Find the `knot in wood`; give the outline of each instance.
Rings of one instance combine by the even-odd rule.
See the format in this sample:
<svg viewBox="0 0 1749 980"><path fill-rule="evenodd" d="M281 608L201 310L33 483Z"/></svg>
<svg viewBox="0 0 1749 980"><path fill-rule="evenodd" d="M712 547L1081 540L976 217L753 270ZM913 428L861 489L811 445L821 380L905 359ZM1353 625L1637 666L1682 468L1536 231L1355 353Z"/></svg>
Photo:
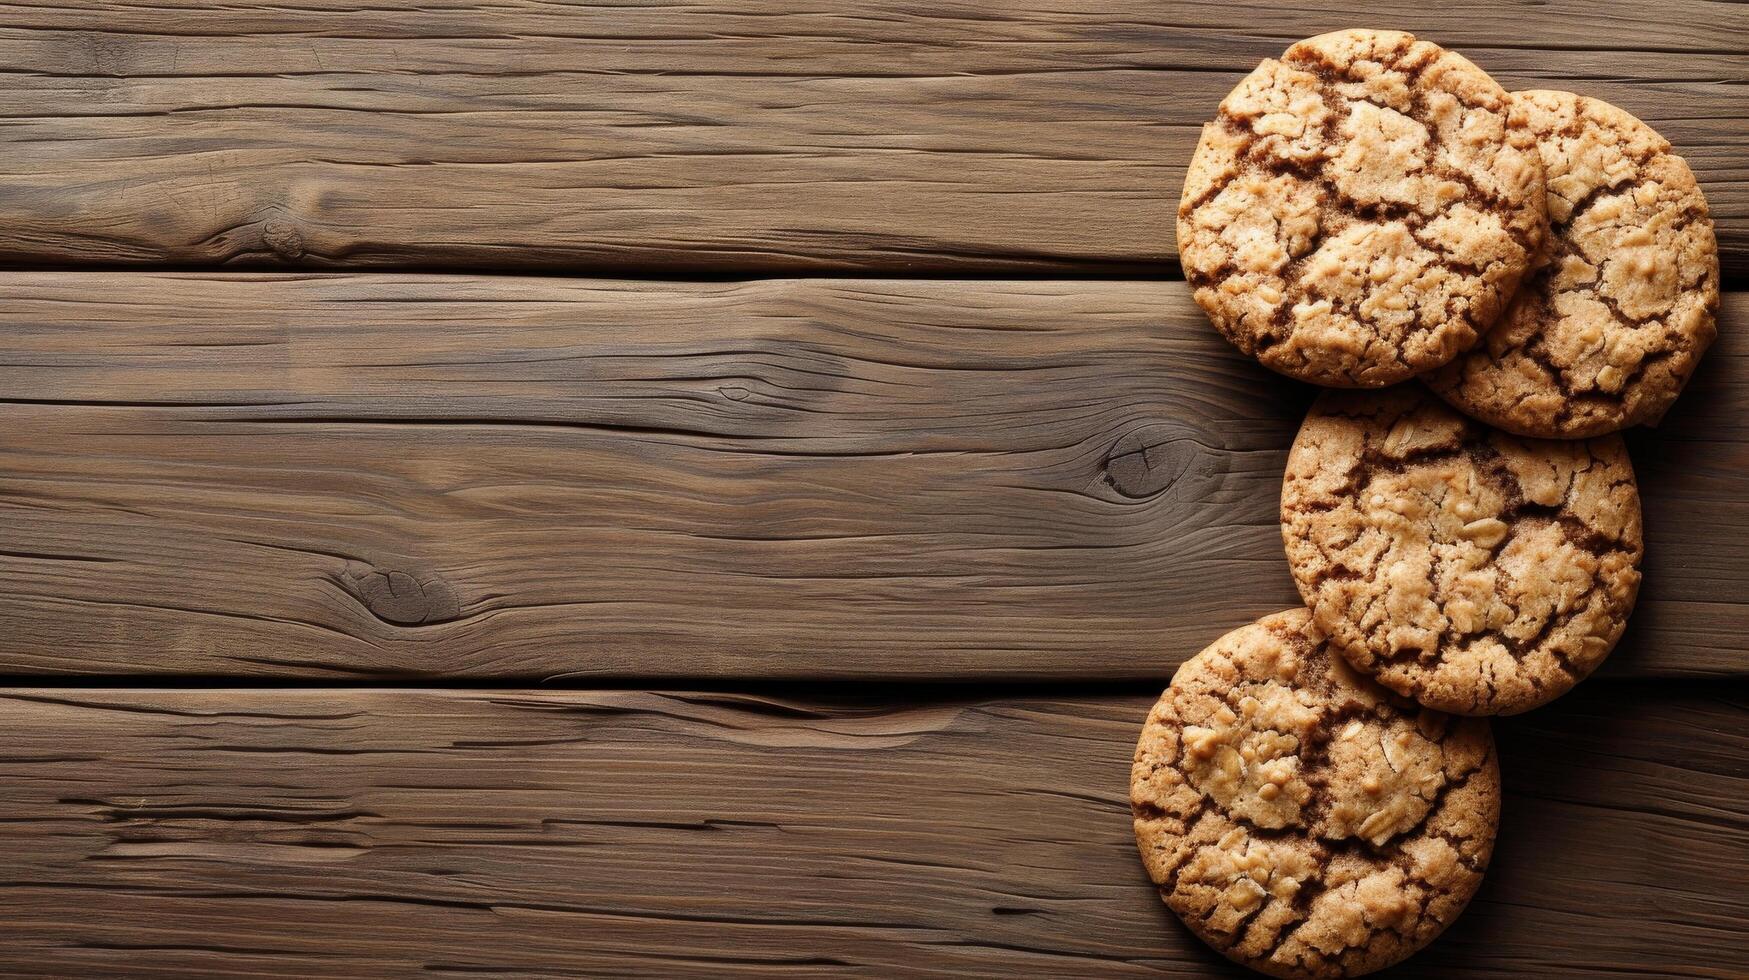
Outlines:
<svg viewBox="0 0 1749 980"><path fill-rule="evenodd" d="M292 221L282 216L275 216L267 219L262 226L261 236L264 244L283 260L291 261L299 259L305 254L305 246L303 236Z"/></svg>
<svg viewBox="0 0 1749 980"><path fill-rule="evenodd" d="M1127 498L1139 499L1157 495L1173 485L1191 466L1203 447L1186 433L1164 425L1147 424L1122 435L1107 454L1104 465L1105 478L1116 492Z"/></svg>
<svg viewBox="0 0 1749 980"><path fill-rule="evenodd" d="M425 625L456 619L460 613L459 601L452 589L440 579L429 577L417 577L405 571L369 569L361 572L347 571L346 586L372 615L386 623L403 626Z"/></svg>

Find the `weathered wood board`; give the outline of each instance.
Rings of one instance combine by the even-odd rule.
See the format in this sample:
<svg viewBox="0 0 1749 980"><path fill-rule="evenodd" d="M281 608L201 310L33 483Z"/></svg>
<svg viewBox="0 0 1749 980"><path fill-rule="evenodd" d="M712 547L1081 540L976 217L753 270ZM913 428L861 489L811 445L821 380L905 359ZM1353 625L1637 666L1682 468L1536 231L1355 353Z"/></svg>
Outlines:
<svg viewBox="0 0 1749 980"><path fill-rule="evenodd" d="M1170 918L1136 861L1126 801L1129 757L1150 696L970 696L819 702L752 694L643 692L147 691L14 689L1 699L0 971L9 976L127 975L136 977L307 976L852 975L1237 976ZM1406 976L1743 976L1749 965L1740 930L1749 910L1749 704L1689 685L1600 683L1499 728L1508 794L1493 870L1469 912Z"/></svg>
<svg viewBox="0 0 1749 980"><path fill-rule="evenodd" d="M1179 283L828 281L662 284L417 276L232 276L25 273L0 277L0 410L0 672L375 676L1111 679L1153 677L1229 628L1297 602L1280 548L1275 505L1284 456L1311 393L1255 366L1214 334ZM1629 641L1604 667L1614 675L1745 674L1749 601L1717 583L1749 581L1741 531L1749 524L1749 304L1730 296L1723 339L1662 429L1636 438L1649 541L1645 587Z"/></svg>
<svg viewBox="0 0 1749 980"><path fill-rule="evenodd" d="M1569 0L1501 8L1491 4L1276 4L952 0L939 3L855 0L807 10L776 0L668 4L434 3L417 7L323 0L214 6L201 0L83 3L62 0L0 9L0 114L6 146L0 181L0 260L28 263L285 263L315 266L783 271L862 270L1164 271L1174 259L1172 213L1198 128L1239 76L1298 37L1346 26L1411 29L1467 53L1510 87L1567 87L1616 102L1661 129L1695 165L1718 220L1727 274L1749 273L1749 136L1742 122L1742 91L1749 78L1749 6L1699 0L1621 6Z"/></svg>
<svg viewBox="0 0 1749 980"><path fill-rule="evenodd" d="M0 968L7 977L1238 976L1165 912L1136 861L1125 802L1128 762L1146 706L1178 661L1230 627L1296 603L1274 522L1281 463L1311 391L1268 374L1224 345L1175 281L1172 214L1198 128L1242 72L1300 36L1349 25L1404 27L1466 53L1510 87L1564 87L1613 101L1657 126L1693 164L1715 212L1727 285L1749 285L1749 6L1711 1L1307 4L1044 0L637 2L26 0L0 8L0 476L0 676L51 686L0 689ZM1497 723L1508 793L1495 867L1465 919L1396 976L1749 976L1749 553L1749 297L1727 295L1720 343L1664 426L1630 435L1648 517L1646 583L1628 636L1598 677L1548 708ZM729 687L712 692L472 688L553 677ZM483 275L534 270L646 277L630 281ZM928 280L940 275L1051 276L1033 281Z"/></svg>

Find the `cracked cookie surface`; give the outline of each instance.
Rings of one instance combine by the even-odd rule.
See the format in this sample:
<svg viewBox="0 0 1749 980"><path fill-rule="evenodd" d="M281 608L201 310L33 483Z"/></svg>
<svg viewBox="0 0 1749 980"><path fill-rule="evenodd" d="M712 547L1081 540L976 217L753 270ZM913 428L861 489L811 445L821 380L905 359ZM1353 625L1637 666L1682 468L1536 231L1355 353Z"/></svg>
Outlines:
<svg viewBox="0 0 1749 980"><path fill-rule="evenodd" d="M1204 941L1238 963L1277 977L1349 977L1389 966L1426 945L1455 920L1478 887L1490 856L1498 822L1500 779L1489 727L1484 719L1454 718L1404 700L1356 673L1331 649L1305 609L1275 614L1227 634L1181 666L1146 722L1135 755L1130 789L1135 832L1144 864L1169 907Z"/></svg>
<svg viewBox="0 0 1749 980"><path fill-rule="evenodd" d="M1621 635L1637 594L1643 550L1639 499L1630 460L1619 435L1574 442L1520 439L1462 416L1415 384L1374 394L1328 392L1314 404L1290 451L1281 498L1282 533L1293 577L1315 619L1350 663L1385 686L1433 708L1460 714L1510 714L1538 706L1564 693L1602 662Z"/></svg>
<svg viewBox="0 0 1749 980"><path fill-rule="evenodd" d="M1532 91L1515 94L1538 138L1546 175L1551 226L1547 263L1528 279L1498 324L1479 345L1427 379L1430 387L1462 411L1509 431L1531 436L1581 438L1658 420L1672 404L1715 336L1720 291L1717 243L1704 197L1689 167L1655 131L1625 111L1599 100L1557 91Z"/></svg>
<svg viewBox="0 0 1749 980"><path fill-rule="evenodd" d="M1542 165L1530 130L1507 93L1482 70L1460 56L1401 32L1354 30L1313 37L1290 47L1280 60L1265 60L1222 101L1215 121L1205 126L1188 171L1176 223L1181 263L1198 302L1229 341L1277 372L1336 387L1380 387L1440 367L1471 346L1493 324L1541 248L1546 226Z"/></svg>

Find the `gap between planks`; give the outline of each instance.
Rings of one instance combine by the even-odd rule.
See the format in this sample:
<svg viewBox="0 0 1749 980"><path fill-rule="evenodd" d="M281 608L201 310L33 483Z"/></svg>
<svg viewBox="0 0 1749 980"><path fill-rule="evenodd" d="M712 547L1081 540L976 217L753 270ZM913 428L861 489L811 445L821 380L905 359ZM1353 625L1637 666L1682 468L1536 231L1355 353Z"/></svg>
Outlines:
<svg viewBox="0 0 1749 980"><path fill-rule="evenodd" d="M476 265L464 267L406 265L394 269L393 274L414 278L429 277L507 278L532 280L599 281L687 284L753 283L763 281L831 281L858 280L883 281L1012 283L1019 281L1084 283L1127 282L1183 283L1186 279L1176 263L1117 263L1112 263L1107 271L1078 267L1029 276L1002 269L864 270L849 274L841 270L800 270L777 267L749 270L724 270L706 266L692 267L666 266L654 271L612 266L564 268ZM0 275L25 274L54 275L153 273L210 277L245 276L267 270L247 270L210 263L167 263L148 266L98 262L71 264L16 263L0 264ZM291 276L381 275L380 269L283 269L276 274ZM1749 291L1749 271L1724 269L1721 293Z"/></svg>

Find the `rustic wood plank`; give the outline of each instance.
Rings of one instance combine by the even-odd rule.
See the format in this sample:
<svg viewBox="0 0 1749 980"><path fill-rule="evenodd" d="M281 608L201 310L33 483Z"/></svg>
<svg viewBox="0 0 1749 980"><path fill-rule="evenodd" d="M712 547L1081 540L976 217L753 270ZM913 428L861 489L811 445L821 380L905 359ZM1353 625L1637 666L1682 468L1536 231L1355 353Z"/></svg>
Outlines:
<svg viewBox="0 0 1749 980"><path fill-rule="evenodd" d="M1492 3L1252 4L1119 0L1092 9L1071 0L953 0L934 4L857 0L814 8L776 0L560 6L534 0L422 4L418 12L355 0L297 0L213 6L200 0L74 3L0 5L0 114L7 149L0 179L0 260L35 263L286 263L315 266L637 268L742 270L1163 269L1174 257L1171 215L1198 127L1241 74L1297 37L1358 23L1405 27L1467 52L1511 87L1569 87L1616 102L1658 126L1695 165L1718 220L1727 273L1749 273L1749 135L1740 92L1749 79L1749 7L1698 0L1615 6L1568 0L1525 5Z"/></svg>
<svg viewBox="0 0 1749 980"><path fill-rule="evenodd" d="M0 968L9 976L126 976L678 975L1237 975L1172 921L1139 869L1125 803L1128 760L1149 696L951 697L898 705L872 700L817 702L748 694L643 692L145 691L11 690L0 701L0 781L9 797L0 831ZM1465 917L1404 976L1742 975L1749 965L1740 927L1749 910L1749 705L1738 691L1594 684L1544 710L1500 725L1508 799L1490 879Z"/></svg>
<svg viewBox="0 0 1749 980"><path fill-rule="evenodd" d="M828 281L672 284L417 276L213 276L107 273L0 276L0 406L0 671L328 676L589 676L823 678L1146 678L1198 649L1216 632L1296 603L1275 527L1282 460L1310 393L1257 368L1216 336L1179 283ZM1739 547L1749 508L1749 302L1729 296L1722 339L1662 430L1635 438L1649 529L1646 586L1629 639L1604 668L1615 675L1744 674L1749 603L1731 583L1749 582L1749 559Z"/></svg>

